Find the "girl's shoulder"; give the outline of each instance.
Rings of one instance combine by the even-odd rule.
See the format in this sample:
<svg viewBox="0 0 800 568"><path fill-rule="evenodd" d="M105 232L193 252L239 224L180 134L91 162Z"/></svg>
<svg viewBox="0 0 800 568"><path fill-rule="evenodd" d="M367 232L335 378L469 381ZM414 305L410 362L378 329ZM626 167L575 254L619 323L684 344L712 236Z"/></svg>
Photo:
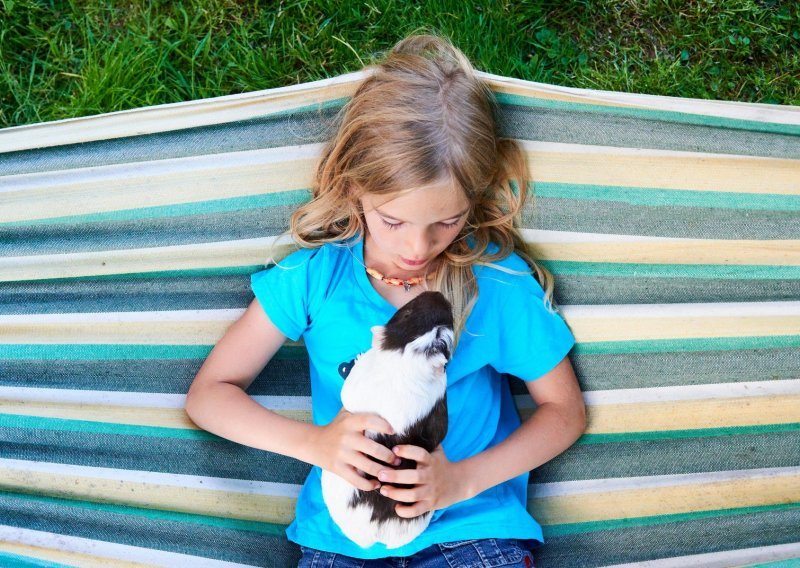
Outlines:
<svg viewBox="0 0 800 568"><path fill-rule="evenodd" d="M513 251L501 259L490 262L476 264L474 272L480 288L500 288L508 291L508 286L521 287L532 290L539 295L543 295L543 291L532 269L520 255ZM495 254L501 249L496 243L489 243L486 250L490 254Z"/></svg>
<svg viewBox="0 0 800 568"><path fill-rule="evenodd" d="M306 247L294 248L289 253L274 259L270 263L268 269L273 268L279 268L291 270L303 268L309 268L309 265L323 265L332 262L336 262L349 256L350 252L348 243L344 242L342 243L326 243L318 247Z"/></svg>

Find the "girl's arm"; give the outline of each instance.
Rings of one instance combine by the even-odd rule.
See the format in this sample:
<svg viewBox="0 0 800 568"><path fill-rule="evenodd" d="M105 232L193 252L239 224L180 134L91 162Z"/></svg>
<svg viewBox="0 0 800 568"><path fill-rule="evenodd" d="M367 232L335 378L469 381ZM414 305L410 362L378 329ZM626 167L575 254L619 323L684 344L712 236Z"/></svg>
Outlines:
<svg viewBox="0 0 800 568"><path fill-rule="evenodd" d="M401 470L383 469L377 477L383 481L416 485L410 489L387 487L380 489L384 494L396 500L414 504L409 506L397 505L396 510L399 516L413 517L430 510L440 509L473 497L485 490L540 466L564 451L578 439L586 427L585 406L571 362L566 356L555 368L537 380L525 383L538 408L520 427L501 443L463 461L449 462L440 446L432 454L417 446L400 446L394 451L397 456L418 461L417 469Z"/></svg>
<svg viewBox="0 0 800 568"><path fill-rule="evenodd" d="M318 426L284 417L261 406L245 392L287 338L270 321L256 298L250 305L240 319L231 326L213 349L195 377L186 396L185 409L190 418L200 427L219 436L244 445L288 456L335 472L360 489L372 491L378 483L368 481L359 475L357 469L376 475L379 466L364 454L368 454L389 463L393 463L394 455L388 449L363 435L365 429L389 433L391 429L387 422L375 415L341 413L327 426Z"/></svg>
<svg viewBox="0 0 800 568"><path fill-rule="evenodd" d="M570 447L582 434L586 427L586 417L584 401L570 360L566 356L555 368L535 381L525 382L529 392L537 407L534 413L515 431L501 443L457 464L463 475L462 479L465 498L470 498L491 487L527 472L549 461Z"/></svg>

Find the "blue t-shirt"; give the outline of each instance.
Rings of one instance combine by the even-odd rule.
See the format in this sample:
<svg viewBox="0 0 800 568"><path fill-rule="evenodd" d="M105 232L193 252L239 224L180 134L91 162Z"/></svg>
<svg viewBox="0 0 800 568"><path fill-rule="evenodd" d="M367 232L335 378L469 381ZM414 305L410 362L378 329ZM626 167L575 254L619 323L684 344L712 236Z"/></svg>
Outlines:
<svg viewBox="0 0 800 568"><path fill-rule="evenodd" d="M449 461L461 461L499 443L521 424L504 372L529 382L542 376L562 361L574 344L574 337L560 316L548 311L543 304L543 291L520 256L513 254L495 264L526 274L512 274L487 266L474 266L479 295L447 369L448 432L441 445ZM341 409L340 391L344 383L338 367L371 348L371 326L384 325L397 310L372 287L363 265L363 242L353 238L348 242L295 251L273 267L251 275L252 290L272 322L284 335L293 340L303 337L309 354L313 424L324 425L332 421ZM297 501L295 521L287 528L288 539L301 545L364 559L392 556L408 556L436 543L479 538L511 538L544 540L540 526L527 511L527 473L484 491L475 497L434 512L428 528L412 542L400 548L388 549L380 543L364 549L347 539L329 515L321 495L320 468L314 466L306 480Z"/></svg>

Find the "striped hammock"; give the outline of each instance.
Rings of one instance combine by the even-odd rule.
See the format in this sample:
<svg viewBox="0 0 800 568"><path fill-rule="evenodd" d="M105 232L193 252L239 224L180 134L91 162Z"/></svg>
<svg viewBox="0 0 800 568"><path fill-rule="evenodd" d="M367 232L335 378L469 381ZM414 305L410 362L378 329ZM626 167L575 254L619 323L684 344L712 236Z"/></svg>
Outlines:
<svg viewBox="0 0 800 568"><path fill-rule="evenodd" d="M364 76L358 73L297 86L0 130L0 566L296 566L300 550L284 537L308 464L236 444L196 428L183 411L184 395L209 350L252 300L248 275L263 268L270 243L286 228L291 210L308 199L313 165L335 114ZM578 342L571 356L588 404L589 426L579 443L530 475L529 510L544 526L547 543L536 551L537 566L692 566L793 565L800 556L800 108L682 99L564 88L482 74L498 96L502 134L522 141L535 185L535 205L526 210L524 235L533 253L556 277L556 299ZM309 369L304 345L288 343L247 391L262 405L293 418L310 421ZM511 380L522 417L533 410L522 382Z"/></svg>

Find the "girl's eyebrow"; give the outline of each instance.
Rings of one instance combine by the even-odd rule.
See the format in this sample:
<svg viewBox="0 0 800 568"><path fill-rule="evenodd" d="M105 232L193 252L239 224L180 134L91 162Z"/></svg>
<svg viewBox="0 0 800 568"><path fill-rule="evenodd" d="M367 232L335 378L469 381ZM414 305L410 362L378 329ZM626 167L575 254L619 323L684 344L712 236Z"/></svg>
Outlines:
<svg viewBox="0 0 800 568"><path fill-rule="evenodd" d="M439 222L449 221L457 219L469 212L470 208L469 207L463 211L455 216L454 216L438 221ZM382 216L393 221L404 222L403 220L396 218L381 211L377 207L373 208Z"/></svg>

